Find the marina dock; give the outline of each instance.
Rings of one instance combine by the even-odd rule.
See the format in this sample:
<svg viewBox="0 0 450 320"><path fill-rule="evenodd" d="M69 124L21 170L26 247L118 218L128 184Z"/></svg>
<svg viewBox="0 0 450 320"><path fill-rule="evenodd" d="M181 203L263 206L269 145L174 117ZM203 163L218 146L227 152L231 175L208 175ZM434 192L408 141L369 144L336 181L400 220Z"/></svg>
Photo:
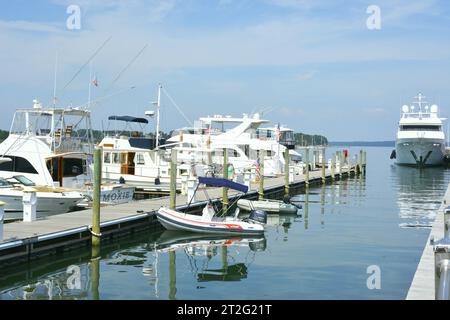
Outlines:
<svg viewBox="0 0 450 320"><path fill-rule="evenodd" d="M92 210L88 209L69 213L50 216L33 222L12 222L4 225L4 239L0 243L0 264L10 264L23 263L44 255L56 254L80 247L88 247L91 242L90 224L92 223ZM163 197L137 201L118 205L101 207L101 235L102 241L144 230L162 228L157 219L155 213L161 206L169 206L170 197ZM335 180L347 178L358 173L358 166L345 167L340 173L330 169L309 171L309 186L325 183ZM264 195L268 198L285 194L285 176L271 178L264 177ZM295 175L293 181L289 184L291 192L306 187L306 175ZM189 211L199 210L208 198L200 188L195 200L189 207ZM208 196L215 202L221 202L222 188L207 188ZM177 193L176 199L177 209L182 211L187 209L187 196ZM243 198L254 199L258 197L258 184L253 183L250 191L245 194ZM239 193L229 190L229 201L237 197Z"/></svg>
<svg viewBox="0 0 450 320"><path fill-rule="evenodd" d="M445 233L444 226L444 208L450 204L450 184L449 184L436 215L435 220L433 223L432 228L423 252L415 274L406 298L408 300L435 300L435 254L433 248L433 242L442 239Z"/></svg>

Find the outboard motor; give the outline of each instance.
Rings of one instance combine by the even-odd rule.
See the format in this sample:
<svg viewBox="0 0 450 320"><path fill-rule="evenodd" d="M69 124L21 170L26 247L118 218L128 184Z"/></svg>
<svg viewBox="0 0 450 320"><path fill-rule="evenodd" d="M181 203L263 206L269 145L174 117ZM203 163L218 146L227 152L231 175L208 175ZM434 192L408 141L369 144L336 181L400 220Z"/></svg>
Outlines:
<svg viewBox="0 0 450 320"><path fill-rule="evenodd" d="M248 220L254 222L262 224L266 224L267 222L267 212L263 210L252 210L248 218Z"/></svg>

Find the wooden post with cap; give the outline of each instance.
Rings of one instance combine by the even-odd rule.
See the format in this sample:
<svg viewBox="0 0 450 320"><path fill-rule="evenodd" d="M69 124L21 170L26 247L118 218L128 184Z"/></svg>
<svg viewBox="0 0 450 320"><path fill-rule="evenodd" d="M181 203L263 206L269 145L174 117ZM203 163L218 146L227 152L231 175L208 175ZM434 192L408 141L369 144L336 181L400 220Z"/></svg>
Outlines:
<svg viewBox="0 0 450 320"><path fill-rule="evenodd" d="M101 188L102 166L102 147L96 147L94 153L94 175L93 194L92 217L92 227L91 231L92 237L92 246L97 248L100 244L101 237L100 230L100 204Z"/></svg>

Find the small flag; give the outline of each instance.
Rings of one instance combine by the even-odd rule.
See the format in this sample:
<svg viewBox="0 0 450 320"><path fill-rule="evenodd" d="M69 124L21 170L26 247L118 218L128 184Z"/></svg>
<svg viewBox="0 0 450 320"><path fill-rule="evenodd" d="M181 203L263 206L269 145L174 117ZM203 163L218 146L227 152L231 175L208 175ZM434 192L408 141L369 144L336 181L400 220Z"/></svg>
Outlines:
<svg viewBox="0 0 450 320"><path fill-rule="evenodd" d="M97 78L96 76L92 81L92 84L97 87L98 87L98 83Z"/></svg>

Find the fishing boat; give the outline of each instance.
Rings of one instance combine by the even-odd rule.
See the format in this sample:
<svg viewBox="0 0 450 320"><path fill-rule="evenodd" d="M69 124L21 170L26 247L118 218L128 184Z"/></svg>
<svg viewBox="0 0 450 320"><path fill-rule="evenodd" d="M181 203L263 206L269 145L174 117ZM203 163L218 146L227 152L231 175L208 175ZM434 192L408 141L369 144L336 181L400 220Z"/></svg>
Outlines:
<svg viewBox="0 0 450 320"><path fill-rule="evenodd" d="M23 198L24 192L35 192L37 200L36 205L36 212L37 218L50 215L65 213L70 211L86 198L81 192L67 189L65 188L53 188L46 186L37 186L30 180L23 176L14 176L9 179L0 178L0 201L5 203L4 209L5 211L5 220L10 220L21 219L23 216Z"/></svg>
<svg viewBox="0 0 450 320"><path fill-rule="evenodd" d="M38 100L34 100L32 108L17 109L13 118L8 138L0 144L0 177L7 179L12 176L19 175L27 178L37 185L51 188L75 189L85 195L89 196L93 177L93 156L94 142L91 121L91 111L86 109L69 107L68 108L44 107ZM122 184L117 184L113 187L102 185L102 195L111 198L123 187L128 195L130 187ZM132 200L132 196L126 199Z"/></svg>
<svg viewBox="0 0 450 320"><path fill-rule="evenodd" d="M261 200L257 200L239 199L237 203L238 207L243 210L249 211L256 210L265 210L268 214L272 213L279 214L297 214L299 207L295 205L290 203L286 203L280 200L267 199Z"/></svg>
<svg viewBox="0 0 450 320"><path fill-rule="evenodd" d="M267 221L267 216L265 212L257 210L252 211L249 217L245 219L238 219L239 210L236 210L234 217L225 217L226 212L223 212L221 217L217 216L217 211L210 200L202 211L202 216L190 214L177 211L164 207L160 208L157 213L157 218L167 230L187 231L200 233L221 234L255 235L264 233L264 225ZM199 177L199 185L204 184L217 187L224 187L246 193L248 190L247 186L224 179L215 178ZM199 189L197 185L195 192Z"/></svg>

